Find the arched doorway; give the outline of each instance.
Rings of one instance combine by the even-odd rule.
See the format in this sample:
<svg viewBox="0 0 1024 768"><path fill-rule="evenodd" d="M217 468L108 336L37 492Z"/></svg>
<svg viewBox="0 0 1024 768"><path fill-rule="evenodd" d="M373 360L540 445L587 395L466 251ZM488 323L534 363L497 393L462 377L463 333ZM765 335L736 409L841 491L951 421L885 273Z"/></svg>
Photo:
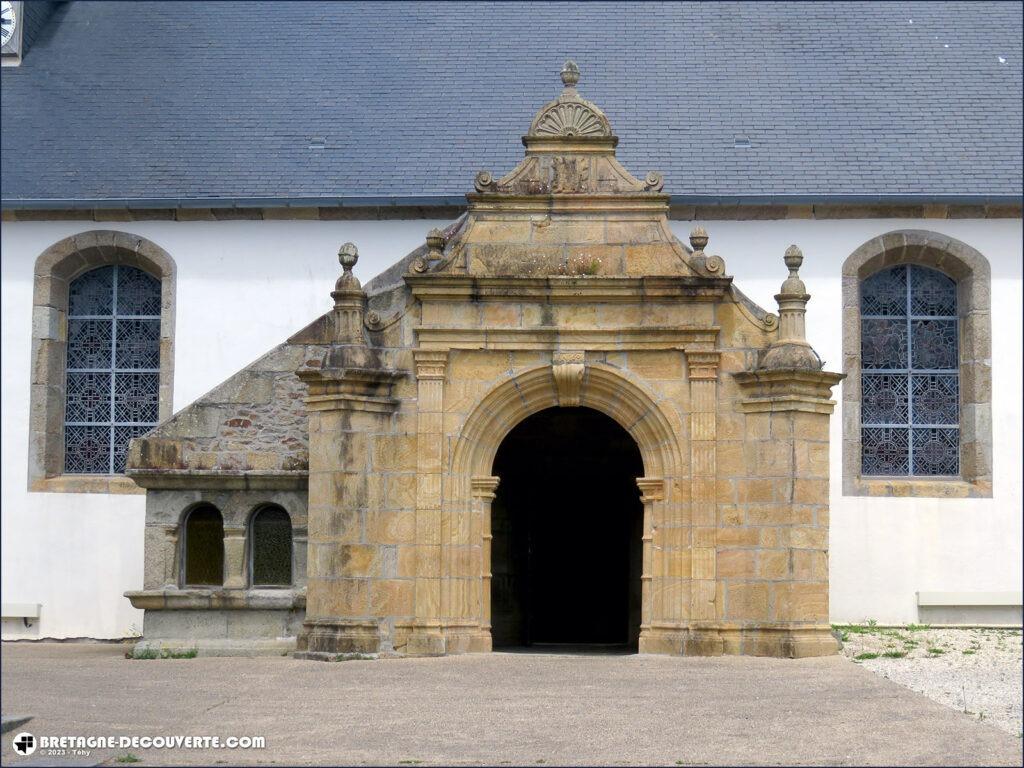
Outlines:
<svg viewBox="0 0 1024 768"><path fill-rule="evenodd" d="M640 451L634 439L615 420L589 407L546 408L524 419L503 440L494 459L493 474L501 479L491 510L491 620L494 646L579 645L636 648L640 629L643 509L636 482L644 473Z"/></svg>

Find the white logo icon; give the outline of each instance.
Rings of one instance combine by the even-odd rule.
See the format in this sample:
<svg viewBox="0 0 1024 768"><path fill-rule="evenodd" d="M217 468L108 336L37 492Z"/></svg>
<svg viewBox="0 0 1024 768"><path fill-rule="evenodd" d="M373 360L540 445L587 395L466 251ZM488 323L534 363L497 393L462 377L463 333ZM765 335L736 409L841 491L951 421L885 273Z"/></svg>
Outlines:
<svg viewBox="0 0 1024 768"><path fill-rule="evenodd" d="M27 756L33 754L37 748L37 741L33 735L27 732L22 732L15 736L12 743L14 750L18 755Z"/></svg>

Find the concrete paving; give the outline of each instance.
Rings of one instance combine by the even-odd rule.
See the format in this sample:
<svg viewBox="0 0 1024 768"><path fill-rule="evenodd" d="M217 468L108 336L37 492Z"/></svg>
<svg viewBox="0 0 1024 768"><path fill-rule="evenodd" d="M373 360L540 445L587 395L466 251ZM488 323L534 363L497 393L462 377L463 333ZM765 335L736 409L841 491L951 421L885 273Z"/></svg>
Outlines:
<svg viewBox="0 0 1024 768"><path fill-rule="evenodd" d="M252 764L557 765L561 764L644 765L800 765L1022 765L1022 740L879 677L841 657L799 660L523 653L328 663L278 658L126 660L118 645L7 643L2 650L3 711L33 714L30 731L35 735L266 736L267 748L262 750L105 750L88 757L108 761L131 751L147 764ZM21 763L5 736L2 754L4 766Z"/></svg>

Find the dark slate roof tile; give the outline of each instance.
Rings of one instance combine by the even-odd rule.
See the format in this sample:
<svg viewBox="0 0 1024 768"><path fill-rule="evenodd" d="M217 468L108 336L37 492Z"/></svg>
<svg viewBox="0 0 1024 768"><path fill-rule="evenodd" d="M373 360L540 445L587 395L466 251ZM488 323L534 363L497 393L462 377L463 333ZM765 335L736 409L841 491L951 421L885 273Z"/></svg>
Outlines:
<svg viewBox="0 0 1024 768"><path fill-rule="evenodd" d="M581 93L605 109L620 140L619 159L637 175L656 168L665 174L667 191L677 196L1008 196L1022 193L1021 14L1018 4L959 2L824 3L424 3L77 2L57 5L20 66L2 70L2 192L5 205L43 201L459 197L470 188L478 168L504 174L522 157L521 137L538 107L559 92L557 73L567 56L582 67ZM750 148L735 147L738 135L750 139ZM310 149L311 137L323 137L324 147Z"/></svg>

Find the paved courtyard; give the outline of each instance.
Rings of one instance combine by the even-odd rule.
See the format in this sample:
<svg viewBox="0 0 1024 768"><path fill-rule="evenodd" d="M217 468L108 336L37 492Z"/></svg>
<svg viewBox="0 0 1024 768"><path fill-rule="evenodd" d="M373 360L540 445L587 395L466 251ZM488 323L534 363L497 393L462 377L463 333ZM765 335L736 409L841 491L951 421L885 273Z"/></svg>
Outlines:
<svg viewBox="0 0 1024 768"><path fill-rule="evenodd" d="M778 764L1021 765L1021 739L926 698L839 656L798 661L750 658L687 658L509 653L441 658L326 663L277 658L126 660L118 644L4 644L2 655L3 714L33 714L25 730L37 735L266 736L267 749L246 751L110 750L89 756L93 762L112 761L130 751L146 764L478 764L630 764L653 765ZM25 759L14 756L9 733L3 738L3 764L15 765Z"/></svg>

